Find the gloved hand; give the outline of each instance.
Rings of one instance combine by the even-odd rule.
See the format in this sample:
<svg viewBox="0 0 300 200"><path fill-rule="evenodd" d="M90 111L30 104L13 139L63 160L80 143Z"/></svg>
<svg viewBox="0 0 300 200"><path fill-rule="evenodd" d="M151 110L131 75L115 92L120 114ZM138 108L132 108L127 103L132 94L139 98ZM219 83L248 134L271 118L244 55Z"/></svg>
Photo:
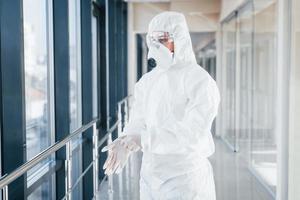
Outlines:
<svg viewBox="0 0 300 200"><path fill-rule="evenodd" d="M119 174L122 170L127 162L128 159L131 153L135 152L141 149L140 140L140 136L136 135L127 135L119 137L110 144L102 148L101 152L109 151L109 154L107 159L105 163L104 164L103 169L106 169L104 174L110 175L115 172L115 173Z"/></svg>

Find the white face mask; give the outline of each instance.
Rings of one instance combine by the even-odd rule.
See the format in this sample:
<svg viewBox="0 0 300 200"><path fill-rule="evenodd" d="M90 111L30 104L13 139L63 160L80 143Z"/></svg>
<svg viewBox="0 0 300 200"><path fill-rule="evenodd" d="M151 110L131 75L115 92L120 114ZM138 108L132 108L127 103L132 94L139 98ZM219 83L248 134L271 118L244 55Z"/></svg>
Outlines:
<svg viewBox="0 0 300 200"><path fill-rule="evenodd" d="M159 67L163 68L167 68L173 64L173 53L166 47L164 45L157 42L151 42L151 45L149 45L148 59L153 58L156 62L156 66Z"/></svg>

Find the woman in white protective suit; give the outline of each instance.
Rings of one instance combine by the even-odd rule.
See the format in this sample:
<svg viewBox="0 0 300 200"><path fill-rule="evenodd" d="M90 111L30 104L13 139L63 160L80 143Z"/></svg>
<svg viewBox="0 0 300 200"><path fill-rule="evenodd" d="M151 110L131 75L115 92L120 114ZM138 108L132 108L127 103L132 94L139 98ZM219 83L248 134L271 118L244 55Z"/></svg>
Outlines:
<svg viewBox="0 0 300 200"><path fill-rule="evenodd" d="M109 150L109 155L104 166L106 174L119 173L122 169L131 153L141 149L143 153L140 182L140 200L215 200L215 189L212 168L207 158L214 153L214 144L210 129L217 112L220 99L219 91L215 82L205 70L196 63L189 33L185 18L182 14L174 12L164 12L154 17L150 23L147 36L147 44L149 48L148 59L157 66L147 73L136 83L134 93L134 100L130 114L129 123L125 126L123 134L110 144L102 149L103 152Z"/></svg>

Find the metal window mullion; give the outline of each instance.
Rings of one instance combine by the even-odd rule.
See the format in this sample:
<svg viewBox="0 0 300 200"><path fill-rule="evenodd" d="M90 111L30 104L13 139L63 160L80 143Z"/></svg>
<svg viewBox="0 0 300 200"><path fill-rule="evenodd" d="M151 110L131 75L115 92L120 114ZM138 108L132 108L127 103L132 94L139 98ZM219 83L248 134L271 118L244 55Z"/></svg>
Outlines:
<svg viewBox="0 0 300 200"><path fill-rule="evenodd" d="M82 75L81 80L82 86L81 90L82 106L82 122L85 123L89 121L93 118L93 92L92 75L93 71L92 60L92 44L91 13L91 5L90 1L81 1L81 48L81 55ZM87 130L84 136L86 141L82 147L82 166L84 170L92 164L93 164L93 148L93 130L89 129L91 130ZM87 172L84 177L83 182L83 199L89 199L93 198L96 186L92 186L95 184L95 180L93 180L93 169Z"/></svg>
<svg viewBox="0 0 300 200"><path fill-rule="evenodd" d="M122 103L119 102L118 104L117 113L117 121L119 121L117 130L118 130L117 134L118 138L121 134L122 130L122 120L123 122L122 115ZM122 180L123 174L121 173L119 174L118 175L118 182L119 192L119 196L120 198L123 194L123 178Z"/></svg>
<svg viewBox="0 0 300 200"><path fill-rule="evenodd" d="M239 100L240 94L240 19L239 12L240 11L236 12L236 22L235 49L236 49L235 54L235 75L234 79L235 85L235 90L234 94L235 94L234 98L235 104L235 112L234 117L235 117L234 121L235 125L234 124L235 134L235 152L238 152L239 150L240 129L240 104Z"/></svg>
<svg viewBox="0 0 300 200"><path fill-rule="evenodd" d="M5 186L2 190L2 200L8 200L8 186L9 185Z"/></svg>
<svg viewBox="0 0 300 200"><path fill-rule="evenodd" d="M0 30L1 28L0 37L0 72L1 100L0 110L1 120L1 165L2 175L9 173L21 165L26 160L24 151L26 138L25 135L25 93L24 75L23 42L23 21L22 0L15 0L13 1L0 1ZM14 188L14 191L10 189L5 196L17 199L24 199L24 188L26 188L26 182L24 181L24 177L20 177L19 179L9 185L9 188Z"/></svg>
<svg viewBox="0 0 300 200"><path fill-rule="evenodd" d="M54 34L53 29L53 3L52 1L48 1L46 5L47 7L47 15L46 13L47 21L47 29L48 27L47 36L48 57L48 85L47 83L48 89L48 94L49 110L48 115L49 113L48 119L49 117L50 127L49 131L50 133L50 141L51 145L55 143L55 133L54 135L55 127L55 109L54 90L55 86L54 85L54 51L53 53L54 48L53 43L54 43L54 39L53 34ZM55 177L54 175L51 179L52 195L50 196L54 197L55 195L55 187L52 187L53 186L55 186ZM54 160L55 156L55 155L51 156Z"/></svg>
<svg viewBox="0 0 300 200"><path fill-rule="evenodd" d="M107 113L106 122L106 127L108 131L110 127L110 120L111 122L110 115L110 107L111 101L110 103L111 98L110 93L110 61L111 63L110 54L110 33L111 29L110 22L110 7L111 1L107 0L105 0L105 17L106 43L106 115ZM113 199L113 180L111 176L108 176L108 193L109 199ZM112 140L111 134L108 135L107 143L110 144Z"/></svg>
<svg viewBox="0 0 300 200"><path fill-rule="evenodd" d="M66 186L65 192L66 192L65 196L67 200L71 200L72 198L72 140L66 144L66 152L65 169L65 188Z"/></svg>
<svg viewBox="0 0 300 200"><path fill-rule="evenodd" d="M76 5L75 17L76 23L75 22L76 30L76 41L78 41L76 45L77 46L76 51L76 56L77 72L78 70L77 77L77 81L78 87L76 88L77 90L77 106L78 104L77 111L77 124L79 128L83 123L82 114L82 64L81 35L81 0L77 0L75 1ZM83 161L82 153L83 149L82 145L80 143L79 149L80 153L78 154L79 156L79 168L80 173L82 173L83 169L82 165ZM79 185L80 195L82 195L82 182L80 182ZM81 134L80 137L84 137ZM71 188L72 186L72 181L71 183Z"/></svg>
<svg viewBox="0 0 300 200"><path fill-rule="evenodd" d="M76 51L77 49L76 56L76 64L78 65L78 69L77 69L79 73L77 73L77 79L79 87L77 88L78 96L77 102L78 108L77 108L78 113L77 114L79 128L82 124L82 72L81 47L81 13L80 8L81 10L80 0L76 0L76 17L75 15L76 21L76 40L79 41L77 44L78 45Z"/></svg>
<svg viewBox="0 0 300 200"><path fill-rule="evenodd" d="M99 157L98 152L98 134L97 125L96 122L93 126L93 181L94 193L94 197L98 196L97 195L99 183L98 180L99 174L98 157Z"/></svg>
<svg viewBox="0 0 300 200"><path fill-rule="evenodd" d="M55 141L60 141L67 137L70 132L70 119L69 96L69 73L70 69L69 62L69 39L68 18L69 20L68 11L68 0L53 0L53 15L54 51L53 50L54 58L54 95L55 101L54 105L55 109ZM66 166L64 166L56 171L56 199L61 199L66 193L66 182L65 178ZM63 148L56 152L56 160L59 161L61 160L64 165L66 164L66 148Z"/></svg>
<svg viewBox="0 0 300 200"><path fill-rule="evenodd" d="M118 130L117 134L119 134L116 136L120 136L120 135L122 131L122 119L123 121L122 116L122 105L123 104L119 103L117 105L117 120L121 121L120 122L118 125Z"/></svg>

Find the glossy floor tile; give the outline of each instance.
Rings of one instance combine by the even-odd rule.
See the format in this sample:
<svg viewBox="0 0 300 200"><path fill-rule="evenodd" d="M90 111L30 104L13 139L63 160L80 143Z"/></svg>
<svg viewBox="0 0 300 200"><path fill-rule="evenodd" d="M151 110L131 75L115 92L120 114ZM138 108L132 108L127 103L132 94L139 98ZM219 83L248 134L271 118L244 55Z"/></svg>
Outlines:
<svg viewBox="0 0 300 200"><path fill-rule="evenodd" d="M250 171L247 164L243 158L242 153L238 153L232 152L224 142L220 139L215 138L216 150L215 154L210 158L214 171L214 175L216 187L217 200L271 200L274 198L269 193ZM111 199L118 200L139 200L139 173L141 157L141 154L137 154L132 160L130 169L126 168L121 176L112 175L113 185L112 190L108 190L107 180L103 183L98 194L98 199L104 200L108 199L110 193ZM126 180L126 177L130 177L130 180Z"/></svg>
<svg viewBox="0 0 300 200"><path fill-rule="evenodd" d="M233 152L221 139L215 139L216 148L216 152L210 159L214 170L214 174L216 187L217 200L272 200L273 198L260 182L253 175L248 168L248 165L241 153L237 152L238 153Z"/></svg>

